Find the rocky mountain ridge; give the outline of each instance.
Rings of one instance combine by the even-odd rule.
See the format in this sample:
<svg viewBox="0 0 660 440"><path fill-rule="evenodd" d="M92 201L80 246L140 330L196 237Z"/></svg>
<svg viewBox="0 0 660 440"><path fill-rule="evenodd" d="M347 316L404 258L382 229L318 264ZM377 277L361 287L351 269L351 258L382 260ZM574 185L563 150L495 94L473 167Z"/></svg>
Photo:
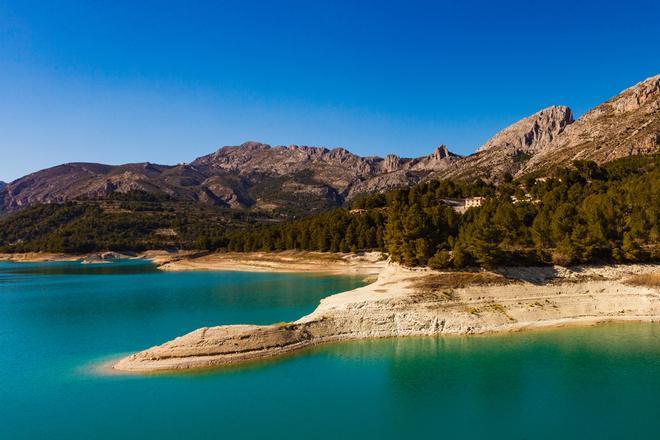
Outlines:
<svg viewBox="0 0 660 440"><path fill-rule="evenodd" d="M602 163L630 155L656 153L660 151L660 75L655 75L629 88L602 104L595 107L574 121L570 108L563 106L548 107L511 125L498 133L473 154L463 158L451 167L431 174L432 178L444 179L449 178L469 179L478 177L490 181L497 181L507 174L517 177L527 174L547 174L555 167L568 166L575 160L591 160Z"/></svg>
<svg viewBox="0 0 660 440"><path fill-rule="evenodd" d="M572 124L568 125L553 141L550 147L533 156L519 172L519 174L546 169L575 160L593 160L600 163L635 154L648 154L656 152L660 149L660 75L655 75L629 88L602 104L590 110Z"/></svg>
<svg viewBox="0 0 660 440"><path fill-rule="evenodd" d="M247 142L238 146L225 146L213 153L196 159L188 164L183 163L173 166L141 163L113 166L91 163L69 163L46 169L23 177L9 184L0 194L0 206L6 212L37 203L56 203L76 199L89 199L104 198L115 192L125 192L136 190L165 195L175 199L233 208L251 208L266 211L309 209L316 211L338 205L359 192L387 189L419 181L433 170L445 168L461 157L450 152L446 146L441 146L432 154L418 158L401 158L392 154L385 158L357 156L342 148L329 149L321 147L295 146L275 146L254 142Z"/></svg>
<svg viewBox="0 0 660 440"><path fill-rule="evenodd" d="M430 178L484 179L490 181L498 181L508 174L518 176L528 173L543 174L558 166L566 166L576 159L589 159L600 163L633 154L658 152L660 148L660 75L656 75L629 88L574 121L571 109L565 106L548 107L503 129L481 146L474 154L464 157L452 153L443 144L431 154L416 158L404 158L394 155L361 157L341 148L298 146L272 146L257 142L246 142L237 146L225 146L188 164L182 163L174 166L143 163L113 166L93 163L69 163L32 173L0 188L0 212L12 211L34 203L51 203L83 198L104 198L115 192L137 190L169 196L174 199L225 207L284 213L290 215L311 213L339 205L357 195L411 185Z"/></svg>

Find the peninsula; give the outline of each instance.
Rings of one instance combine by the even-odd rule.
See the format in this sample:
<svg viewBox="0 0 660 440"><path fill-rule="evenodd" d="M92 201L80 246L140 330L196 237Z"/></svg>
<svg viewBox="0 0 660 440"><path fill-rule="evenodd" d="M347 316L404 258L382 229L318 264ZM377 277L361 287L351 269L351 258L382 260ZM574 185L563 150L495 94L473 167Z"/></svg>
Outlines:
<svg viewBox="0 0 660 440"><path fill-rule="evenodd" d="M114 370L137 373L208 368L271 357L323 343L366 338L414 336L461 335L511 331L565 325L586 325L609 321L660 321L660 272L657 265L628 265L573 267L511 267L493 271L453 272L405 268L397 264L379 261L375 254L359 257L335 256L334 268L344 265L354 273L372 274L377 267L379 271L377 280L369 285L325 298L314 312L293 322L262 326L252 325L232 325L202 328L163 344L126 357L114 364ZM196 261L182 260L166 263L160 268L168 270L237 268L240 262L233 257L227 258L228 265L223 267L221 255ZM275 256L269 266L284 270L296 270L300 270L296 256L290 253L283 258ZM264 264L263 256L246 254L241 259L250 271L258 264Z"/></svg>

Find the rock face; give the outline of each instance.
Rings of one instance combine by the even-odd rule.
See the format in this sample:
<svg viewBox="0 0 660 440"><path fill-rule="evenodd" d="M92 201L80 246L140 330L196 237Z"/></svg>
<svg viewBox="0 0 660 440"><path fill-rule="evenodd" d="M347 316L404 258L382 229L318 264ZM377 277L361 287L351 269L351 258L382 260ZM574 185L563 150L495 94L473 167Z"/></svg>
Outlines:
<svg viewBox="0 0 660 440"><path fill-rule="evenodd" d="M557 166L569 166L574 160L585 159L602 163L629 155L660 152L660 75L656 75L630 88L591 110L574 122L570 108L563 106L549 107L511 125L498 133L478 149L476 153L460 159L449 168L431 173L432 178L456 178L465 179L482 178L488 181L499 181L507 172L516 178L530 172L544 174Z"/></svg>
<svg viewBox="0 0 660 440"><path fill-rule="evenodd" d="M492 149L502 148L514 151L533 152L535 153L548 147L557 136L563 131L565 127L573 122L573 117L570 108L563 106L553 106L544 109L511 125L498 133L480 147L477 151L484 151Z"/></svg>
<svg viewBox="0 0 660 440"><path fill-rule="evenodd" d="M0 190L4 189L7 185L7 183L3 181L0 181Z"/></svg>

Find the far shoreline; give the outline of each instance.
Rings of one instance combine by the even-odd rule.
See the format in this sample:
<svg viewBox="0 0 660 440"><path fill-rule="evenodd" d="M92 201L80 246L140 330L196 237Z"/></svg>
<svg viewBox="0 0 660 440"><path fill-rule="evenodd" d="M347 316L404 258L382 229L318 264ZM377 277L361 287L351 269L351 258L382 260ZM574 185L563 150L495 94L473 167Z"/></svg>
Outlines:
<svg viewBox="0 0 660 440"><path fill-rule="evenodd" d="M128 254L113 252L102 252L75 254L40 252L18 253L0 253L0 261L24 263L47 262L78 262L92 264L99 264L124 260L149 260L160 270L167 271L224 271L247 272L298 273L316 273L320 275L354 275L370 277L377 276L386 264L379 252L351 253L329 253L298 251L260 252L221 252L213 253L202 251L185 251L173 252L152 250L134 254Z"/></svg>

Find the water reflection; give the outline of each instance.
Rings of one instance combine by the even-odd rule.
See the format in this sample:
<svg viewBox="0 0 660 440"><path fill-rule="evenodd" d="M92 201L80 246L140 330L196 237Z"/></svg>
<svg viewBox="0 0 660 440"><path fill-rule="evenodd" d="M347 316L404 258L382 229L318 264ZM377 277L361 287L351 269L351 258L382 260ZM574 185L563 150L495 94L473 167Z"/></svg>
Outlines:
<svg viewBox="0 0 660 440"><path fill-rule="evenodd" d="M25 275L48 275L52 276L63 275L125 275L151 273L158 271L155 265L148 260L120 260L101 263L85 264L78 262L53 262L31 263L0 263L0 274Z"/></svg>

